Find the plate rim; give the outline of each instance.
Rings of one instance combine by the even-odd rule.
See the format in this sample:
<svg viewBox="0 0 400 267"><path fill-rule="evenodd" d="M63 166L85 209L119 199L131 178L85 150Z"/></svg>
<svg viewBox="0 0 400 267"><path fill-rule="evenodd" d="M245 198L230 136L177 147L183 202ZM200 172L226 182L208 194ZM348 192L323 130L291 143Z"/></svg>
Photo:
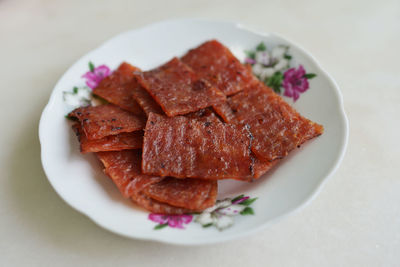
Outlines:
<svg viewBox="0 0 400 267"><path fill-rule="evenodd" d="M268 227L289 216L297 213L314 200L325 184L333 175L339 167L345 155L348 143L349 135L349 122L345 111L343 97L339 86L332 76L324 69L316 58L299 44L286 37L275 32L262 32L238 22L223 20L196 18L180 18L172 19L162 20L119 33L111 37L93 49L90 50L76 60L62 75L52 89L48 102L44 108L40 117L38 130L41 153L41 163L47 179L60 198L71 207L82 214L86 216L97 225L106 230L121 236L132 239L152 241L175 245L199 245L219 243L239 238L253 234ZM336 159L330 168L326 170L327 175L321 179L311 193L306 197L294 208L266 222L246 231L237 232L224 236L220 236L217 238L196 240L196 242L188 242L187 238L183 242L178 239L171 240L171 238L159 236L152 237L140 236L133 236L117 230L109 228L93 215L74 205L66 200L55 186L49 176L47 164L45 164L43 146L43 127L45 118L55 100L56 95L55 90L68 72L75 66L76 62L100 49L121 36L138 31L143 31L161 24L170 23L184 23L186 22L209 23L227 24L263 37L272 36L279 40L289 43L294 46L309 60L313 63L320 73L324 75L326 79L334 90L335 95L338 103L338 110L343 126L342 133L344 137L341 141L341 148Z"/></svg>

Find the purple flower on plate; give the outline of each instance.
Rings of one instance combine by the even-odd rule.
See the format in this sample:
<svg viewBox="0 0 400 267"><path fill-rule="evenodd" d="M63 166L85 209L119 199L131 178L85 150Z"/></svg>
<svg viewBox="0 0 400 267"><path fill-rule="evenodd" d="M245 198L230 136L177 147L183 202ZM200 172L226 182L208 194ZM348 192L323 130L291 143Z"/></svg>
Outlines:
<svg viewBox="0 0 400 267"><path fill-rule="evenodd" d="M250 205L258 198L251 198L242 194L232 199L228 198L221 200L217 200L215 205L205 210L197 216L195 221L199 223L204 227L209 227L214 225L217 229L221 231L233 225L234 221L233 217L239 215L253 215L254 211Z"/></svg>
<svg viewBox="0 0 400 267"><path fill-rule="evenodd" d="M248 64L251 64L252 65L256 63L256 60L252 58L248 57L246 58L245 58L244 62Z"/></svg>
<svg viewBox="0 0 400 267"><path fill-rule="evenodd" d="M97 87L100 82L111 73L110 69L109 67L105 65L101 65L97 67L94 67L93 63L89 62L89 67L90 71L87 72L81 77L86 79L86 84L89 88L93 89Z"/></svg>
<svg viewBox="0 0 400 267"><path fill-rule="evenodd" d="M187 214L179 215L168 215L151 213L150 215L149 213L148 219L154 222L159 223L155 228L155 229L159 229L163 228L167 226L174 228L184 229L183 224L188 224L192 221L193 217L192 215L185 215Z"/></svg>
<svg viewBox="0 0 400 267"><path fill-rule="evenodd" d="M232 200L232 204L235 205L235 204L239 204L250 198L249 196L240 196L240 198Z"/></svg>
<svg viewBox="0 0 400 267"><path fill-rule="evenodd" d="M284 90L284 95L288 97L292 97L295 102L299 97L301 92L302 93L303 93L309 89L309 84L304 67L301 65L299 65L298 69L294 68L290 68L284 73L284 77L282 85L284 87L285 91Z"/></svg>

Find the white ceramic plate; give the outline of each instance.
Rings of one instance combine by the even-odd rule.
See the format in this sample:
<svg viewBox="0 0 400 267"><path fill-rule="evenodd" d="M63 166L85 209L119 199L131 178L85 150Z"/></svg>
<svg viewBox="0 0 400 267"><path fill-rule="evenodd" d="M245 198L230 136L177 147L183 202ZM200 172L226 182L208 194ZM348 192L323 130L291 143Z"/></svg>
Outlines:
<svg viewBox="0 0 400 267"><path fill-rule="evenodd" d="M250 30L239 24L195 19L186 19L161 22L118 35L87 54L70 67L58 82L42 115L39 128L42 163L46 174L51 184L60 196L70 205L93 220L96 224L115 233L132 238L152 240L177 244L203 244L219 242L244 236L261 229L305 205L315 196L323 183L337 168L343 157L348 137L348 125L339 88L332 78L323 70L312 56L294 43L271 33L261 34ZM256 215L235 216L235 224L230 228L220 232L215 227L203 228L198 223L189 223L184 229L164 228L160 230L154 230L154 223L148 220L148 213L122 197L111 181L104 175L100 164L93 155L83 155L79 153L78 142L64 116L68 110L63 102L62 91L70 91L73 86L85 84L81 77L87 70L89 61L99 64L106 64L114 69L124 60L145 70L165 62L175 56L180 56L189 49L195 47L204 41L216 38L226 45L242 60L244 50L251 49L261 41L272 47L280 44L289 45L295 63L300 62L308 72L316 73L317 77L310 81L310 89L293 105L301 114L325 126L325 131L323 135L309 142L292 153L280 163L278 167L254 183L226 181L220 183L219 199L243 194L259 198L252 206ZM294 103L289 98L288 103Z"/></svg>

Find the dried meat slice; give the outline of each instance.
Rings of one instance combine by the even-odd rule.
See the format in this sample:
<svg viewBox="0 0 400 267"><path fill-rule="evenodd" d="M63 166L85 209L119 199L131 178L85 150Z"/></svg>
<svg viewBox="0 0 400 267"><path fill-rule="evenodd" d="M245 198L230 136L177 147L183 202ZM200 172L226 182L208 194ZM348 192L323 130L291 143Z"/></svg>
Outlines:
<svg viewBox="0 0 400 267"><path fill-rule="evenodd" d="M256 154L258 158L269 161L285 157L290 151L304 143L304 142L317 136L322 133L322 126L314 124L314 123L303 118L288 119L287 117L282 117L281 113L274 111L257 115L252 119L247 121L247 124L250 125L252 134L254 138L252 145L252 151Z"/></svg>
<svg viewBox="0 0 400 267"><path fill-rule="evenodd" d="M105 168L105 173L111 178L118 188L124 197L129 198L136 194L140 192L146 187L150 185L162 181L163 177L144 175L141 170L141 150L124 150L122 151L98 152L97 155L103 164Z"/></svg>
<svg viewBox="0 0 400 267"><path fill-rule="evenodd" d="M137 86L137 82L133 74L134 71L139 71L141 70L125 62L123 62L112 74L102 80L97 87L92 90L94 94L101 97L109 102L118 106L137 115L141 115L143 112L139 105L132 97L132 92Z"/></svg>
<svg viewBox="0 0 400 267"><path fill-rule="evenodd" d="M214 106L214 108L218 114L226 120L226 122L243 122L255 115L263 113L267 113L271 110L275 110L279 109L284 106L291 110L294 115L298 113L292 108L278 95L269 88L260 82L254 84L246 90L228 98L224 104Z"/></svg>
<svg viewBox="0 0 400 267"><path fill-rule="evenodd" d="M215 114L211 108L206 108L193 113L186 114L185 117L192 119L195 119L206 122L217 122L215 123L221 122L220 120Z"/></svg>
<svg viewBox="0 0 400 267"><path fill-rule="evenodd" d="M179 214L203 210L215 204L217 192L217 183L214 181L203 181L196 179L177 179L169 177L165 178L164 177L144 175L141 171L141 150L123 150L125 151L102 152L96 153L103 164L105 168L105 172L114 182L124 197L130 198L141 206L152 212L167 214ZM173 199L179 197L182 199ZM161 182L166 179L165 183Z"/></svg>
<svg viewBox="0 0 400 267"><path fill-rule="evenodd" d="M95 152L108 151L116 151L128 149L137 149L142 148L143 138L143 131L138 131L127 133L122 133L115 135L107 136L103 138L95 140L88 140L81 127L79 123L77 123L72 126L77 136L80 143L80 151L83 153Z"/></svg>
<svg viewBox="0 0 400 267"><path fill-rule="evenodd" d="M322 126L307 119L302 116L279 96L270 89L260 82L241 92L231 97L229 97L225 105L213 106L218 114L228 122L235 123L246 124L250 126L250 130L254 138L252 142L252 150L261 161L271 161L284 157L293 149L299 146L306 141L315 137L323 133L323 128Z"/></svg>
<svg viewBox="0 0 400 267"><path fill-rule="evenodd" d="M114 135L125 132L132 132L140 130L145 126L145 118L133 114L111 104L106 104L108 105L81 107L74 110L67 116L77 118L80 122L83 130L88 140L95 140L103 138L107 136Z"/></svg>
<svg viewBox="0 0 400 267"><path fill-rule="evenodd" d="M154 113L158 114L163 115L165 114L163 110L161 108L154 100L146 90L139 86L133 93L134 98L139 104L146 114L148 116L151 112ZM186 114L185 116L192 118L197 118L203 120L212 120L214 121L219 120L211 108L206 108L198 111Z"/></svg>
<svg viewBox="0 0 400 267"><path fill-rule="evenodd" d="M164 115L165 114L163 110L161 108L154 100L147 91L141 87L136 89L133 93L134 98L139 104L146 114L147 116L151 113L155 113L157 114ZM213 111L212 108L206 108L198 111L186 114L185 116L191 118L195 118L206 121L220 121L216 115Z"/></svg>
<svg viewBox="0 0 400 267"><path fill-rule="evenodd" d="M133 97L134 99L139 105L143 110L145 113L147 117L151 112L159 114L165 114L161 108L154 100L151 96L143 87L138 84L137 83L137 87L133 90Z"/></svg>
<svg viewBox="0 0 400 267"><path fill-rule="evenodd" d="M181 116L170 118L156 114L151 113L146 124L145 134L143 144L142 169L144 173L162 176L170 176L180 178L228 179L235 179L248 181L252 179L252 160L250 154L250 135L246 126L211 122L207 121L205 122Z"/></svg>
<svg viewBox="0 0 400 267"><path fill-rule="evenodd" d="M173 206L166 203L160 202L156 200L151 198L143 193L144 192L139 192L139 193L132 196L131 198L133 202L151 212L154 213L160 214L177 215L196 212L195 211Z"/></svg>
<svg viewBox="0 0 400 267"><path fill-rule="evenodd" d="M261 176L267 172L274 166L275 166L278 161L278 160L271 162L263 162L254 156L252 156L253 160L252 164L253 176L256 180L257 179ZM200 120L203 121L207 121L217 123L222 123L212 110L211 108L208 108L194 113L188 114L185 116L187 117ZM227 107L229 108L228 104Z"/></svg>
<svg viewBox="0 0 400 267"><path fill-rule="evenodd" d="M223 103L216 105L213 106L213 108L218 115L226 122L231 122L235 120L235 115L229 104L230 97L228 97L227 101Z"/></svg>
<svg viewBox="0 0 400 267"><path fill-rule="evenodd" d="M137 72L137 77L139 82L148 92L161 107L166 114L171 117L197 111L210 106L224 102L226 99L224 94L219 90L212 86L207 82L198 78L196 74L185 64L177 58L173 58L173 59L161 66L153 70L141 73Z"/></svg>
<svg viewBox="0 0 400 267"><path fill-rule="evenodd" d="M216 200L218 187L218 181L197 179L180 179L168 177L163 180L155 184L150 185L143 190L144 193L151 198L163 203L196 211L201 211L214 205Z"/></svg>
<svg viewBox="0 0 400 267"><path fill-rule="evenodd" d="M203 78L222 91L227 96L234 94L242 90L257 79L253 76L251 71L247 67L240 63L238 59L234 56L228 48L216 40L212 40L204 43L198 47L189 51L188 53L181 58L181 60L192 68L200 78Z"/></svg>
<svg viewBox="0 0 400 267"><path fill-rule="evenodd" d="M252 156L252 166L253 176L256 180L257 179L261 176L267 172L274 166L278 163L278 160L271 162L263 162L253 155ZM197 119L203 121L207 121L217 123L222 123L212 110L211 108L209 108L193 113L186 115L186 117ZM229 108L228 104L227 107Z"/></svg>

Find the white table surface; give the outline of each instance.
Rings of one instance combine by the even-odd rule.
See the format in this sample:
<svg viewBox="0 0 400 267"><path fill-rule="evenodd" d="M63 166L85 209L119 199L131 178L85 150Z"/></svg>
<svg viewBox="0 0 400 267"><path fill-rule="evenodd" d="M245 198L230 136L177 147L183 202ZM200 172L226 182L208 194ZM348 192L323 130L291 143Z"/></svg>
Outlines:
<svg viewBox="0 0 400 267"><path fill-rule="evenodd" d="M264 1L113 1L28 1L0 0L0 73L1 81L0 114L2 124L0 134L0 266L400 266L400 69L399 65L400 29L400 2L396 0L366 1ZM299 43L314 55L326 70L332 74L342 89L345 106L350 122L350 136L348 149L343 163L337 172L325 185L314 201L299 212L256 234L240 240L214 245L195 247L183 247L126 239L101 229L84 216L75 211L60 199L47 181L41 166L37 129L39 117L57 80L71 64L88 51L118 33L156 21L177 17L205 17L238 21L257 30L277 32Z"/></svg>

